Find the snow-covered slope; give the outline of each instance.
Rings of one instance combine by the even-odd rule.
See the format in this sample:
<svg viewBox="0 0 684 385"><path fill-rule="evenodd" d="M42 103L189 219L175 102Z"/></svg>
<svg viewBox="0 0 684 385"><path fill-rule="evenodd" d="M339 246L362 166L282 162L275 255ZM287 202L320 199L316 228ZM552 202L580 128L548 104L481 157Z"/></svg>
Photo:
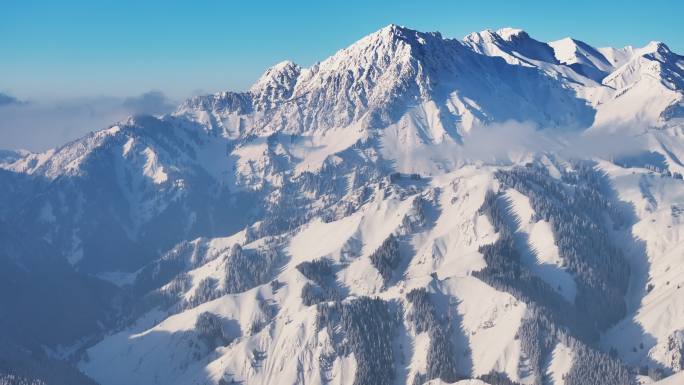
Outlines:
<svg viewBox="0 0 684 385"><path fill-rule="evenodd" d="M682 334L684 327L684 304L682 294L684 289L682 247L680 236L680 208L684 198L680 180L662 177L647 170L626 170L607 165L606 169L613 177L623 200L633 203L638 219L632 229L635 239L640 240L633 247L635 275L628 300L631 310L627 317L615 326L603 337L602 344L607 348L615 348L628 363L637 366L657 366L681 370Z"/></svg>
<svg viewBox="0 0 684 385"><path fill-rule="evenodd" d="M49 352L51 359L67 358L100 384L344 384L510 384L621 384L677 377L684 366L684 309L679 218L684 211L682 117L684 59L657 42L642 48L597 48L570 38L545 44L514 28L476 32L459 41L390 24L307 69L286 61L269 68L247 92L226 92L191 98L166 117L137 116L44 153L2 152L0 162L1 202L0 263L39 276L15 249L28 247L10 237L14 227L44 242L67 273L54 279L88 278L112 292L98 316L119 318L112 324L100 323L77 340L26 345Z"/></svg>

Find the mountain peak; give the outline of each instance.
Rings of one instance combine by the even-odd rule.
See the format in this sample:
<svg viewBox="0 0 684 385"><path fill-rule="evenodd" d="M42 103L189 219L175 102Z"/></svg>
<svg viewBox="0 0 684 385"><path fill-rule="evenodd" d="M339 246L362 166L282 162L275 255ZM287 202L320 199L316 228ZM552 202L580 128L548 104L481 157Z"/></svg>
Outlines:
<svg viewBox="0 0 684 385"><path fill-rule="evenodd" d="M301 67L291 61L288 60L282 61L268 68L250 89L251 92L257 94L261 92L266 88L274 86L285 86L292 82L301 73Z"/></svg>
<svg viewBox="0 0 684 385"><path fill-rule="evenodd" d="M300 67L295 63L289 60L284 60L274 65L267 70L268 71L286 71L290 69L295 69Z"/></svg>
<svg viewBox="0 0 684 385"><path fill-rule="evenodd" d="M391 23L383 27L379 30L377 32L390 34L394 34L403 31L410 30L407 28L394 23Z"/></svg>
<svg viewBox="0 0 684 385"><path fill-rule="evenodd" d="M516 39L532 39L524 30L510 27L505 27L497 30L487 29L477 32L473 32L467 35L463 39L464 41L478 44L485 43L491 43L502 40L510 42Z"/></svg>
<svg viewBox="0 0 684 385"><path fill-rule="evenodd" d="M292 94L298 78L301 73L301 67L290 61L283 61L267 69L264 73L250 89L250 93L253 95L255 106L259 109L266 109L274 107L279 102L288 99Z"/></svg>
<svg viewBox="0 0 684 385"><path fill-rule="evenodd" d="M547 43L553 50L555 56L559 62L570 67L577 73L597 81L603 79L606 75L614 70L613 64L609 60L604 54L595 48L584 42L570 37Z"/></svg>
<svg viewBox="0 0 684 385"><path fill-rule="evenodd" d="M332 72L347 71L358 72L375 71L388 68L392 63L408 63L415 54L415 47L427 45L431 43L438 44L443 41L441 34L420 32L406 27L390 24L364 37L347 47L342 49L316 66L315 71Z"/></svg>
<svg viewBox="0 0 684 385"><path fill-rule="evenodd" d="M512 117L538 120L544 124L557 125L564 119L570 121L581 115L588 126L593 118L585 110L585 97L581 88L586 85L595 86L636 54L671 60L678 57L657 52L670 52L664 44L655 41L642 50L597 49L578 40L567 38L548 43L536 40L522 29L509 27L472 33L461 40L443 38L439 33L421 32L395 24L388 24L309 68L303 69L291 61L280 62L266 70L248 92L219 94L214 96L197 98L179 108L177 115L188 114L198 121L216 127L221 127L233 137L242 133L265 135L278 131L290 133L316 132L357 123L374 127L394 122L415 105L434 100L438 92L452 92L454 96L464 100L456 110L444 107L443 111L455 111L456 119L447 125L456 125L458 130L468 130L474 121L491 121ZM547 118L537 105L530 105L526 111L512 113L513 109L503 108L501 101L488 103L504 91L509 94L508 101L521 97L525 100L534 98L520 94L519 87L507 83L522 73L535 79L528 82L531 90L541 83L549 83L557 96L574 109L563 118ZM503 58L508 65L493 71L501 80L487 88L477 79L494 66L500 65L490 57ZM246 115L256 111L265 111L269 114L249 116L244 122L235 120L237 115ZM526 70L528 68L544 69L542 74ZM566 107L557 106L557 111L567 111ZM479 99L476 106L470 105L475 98ZM201 111L212 112L210 118Z"/></svg>
<svg viewBox="0 0 684 385"><path fill-rule="evenodd" d="M538 41L530 36L528 33L521 29L506 27L494 31L490 29L472 33L464 37L463 42L472 49L477 52L489 56L498 56L503 58L511 64L526 63L529 59L556 64L557 61L553 53L553 49L546 43Z"/></svg>
<svg viewBox="0 0 684 385"><path fill-rule="evenodd" d="M647 45L641 48L641 53L644 54L649 54L649 53L653 54L668 55L672 53L668 46L664 43L659 41L650 41Z"/></svg>
<svg viewBox="0 0 684 385"><path fill-rule="evenodd" d="M442 35L438 32L423 32L395 24L390 24L372 33L361 39L350 47L349 48L359 45L369 45L373 46L380 42L383 44L388 44L395 46L399 43L404 42L412 45L416 43L421 44L426 38L436 38L442 41Z"/></svg>
<svg viewBox="0 0 684 385"><path fill-rule="evenodd" d="M516 28L509 27L505 27L496 31L496 34L502 38L509 41L516 38L529 38L530 36L524 30Z"/></svg>
<svg viewBox="0 0 684 385"><path fill-rule="evenodd" d="M408 34L414 34L419 32L404 26L398 25L393 23L386 26L371 34L370 36L377 35L387 36L392 37L400 37L405 36Z"/></svg>

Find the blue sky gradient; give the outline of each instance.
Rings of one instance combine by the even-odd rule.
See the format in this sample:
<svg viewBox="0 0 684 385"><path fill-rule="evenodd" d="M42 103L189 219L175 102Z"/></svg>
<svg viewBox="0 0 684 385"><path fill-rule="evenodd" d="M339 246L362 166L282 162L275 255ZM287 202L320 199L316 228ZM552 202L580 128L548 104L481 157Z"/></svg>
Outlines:
<svg viewBox="0 0 684 385"><path fill-rule="evenodd" d="M121 0L117 1L24 1L0 0L0 91L22 99L53 99L93 96L124 97L158 89L177 101L191 94L245 89L270 65L288 58L306 67L391 22L425 31L440 31L444 36L460 38L472 31L510 26L524 29L537 39L547 41L571 36L596 46L644 45L651 40L665 41L675 52L684 53L684 1L666 0L630 1L406 1L402 0L386 1L222 1L214 0L192 1Z"/></svg>

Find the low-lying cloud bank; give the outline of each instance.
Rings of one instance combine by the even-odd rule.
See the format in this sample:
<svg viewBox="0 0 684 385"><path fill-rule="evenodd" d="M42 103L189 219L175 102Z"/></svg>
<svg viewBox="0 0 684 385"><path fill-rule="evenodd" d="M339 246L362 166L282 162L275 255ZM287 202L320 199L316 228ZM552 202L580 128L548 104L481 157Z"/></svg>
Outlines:
<svg viewBox="0 0 684 385"><path fill-rule="evenodd" d="M642 153L649 150L649 135L643 135L646 131L644 126L598 127L584 129L572 128L541 128L535 124L528 122L508 121L508 122L477 125L458 138L411 145L388 138L381 151L386 158L392 160L397 171L430 175L437 170L450 170L468 164L509 165L528 161L541 154L555 154L566 160L598 158L609 160Z"/></svg>
<svg viewBox="0 0 684 385"><path fill-rule="evenodd" d="M0 107L4 106L15 105L21 105L25 103L16 98L10 95L0 92Z"/></svg>
<svg viewBox="0 0 684 385"><path fill-rule="evenodd" d="M176 104L159 91L151 91L138 96L125 98L105 97L81 98L55 102L33 101L24 101L0 92L0 149L26 149L32 151L40 151L55 147L80 137L89 132L104 128L131 115L146 114L158 115L173 111Z"/></svg>
<svg viewBox="0 0 684 385"><path fill-rule="evenodd" d="M550 153L558 154L566 158L588 158L597 157L609 159L615 157L637 153L647 149L647 144L639 134L643 133L643 129L627 126L609 130L605 129L590 129L586 130L551 128L540 129L536 124L511 121L474 127L468 135L463 138L463 145L456 151L463 160L490 162L498 163L516 161L523 157L531 154Z"/></svg>
<svg viewBox="0 0 684 385"><path fill-rule="evenodd" d="M502 164L521 161L533 154L546 153L558 154L565 158L587 158L598 157L607 159L641 152L647 148L644 138L638 135L640 131L638 127L623 127L611 130L586 130L551 128L541 128L532 123L511 121L477 126L461 138L462 142L447 141L413 149L412 159L419 163L432 164L435 160L451 167L459 164L477 162ZM138 96L125 98L104 97L75 99L58 102L23 101L0 92L0 149L26 149L32 151L39 151L58 146L80 137L89 132L104 128L131 115L147 114L158 115L172 112L177 104L170 100L160 91L151 91Z"/></svg>

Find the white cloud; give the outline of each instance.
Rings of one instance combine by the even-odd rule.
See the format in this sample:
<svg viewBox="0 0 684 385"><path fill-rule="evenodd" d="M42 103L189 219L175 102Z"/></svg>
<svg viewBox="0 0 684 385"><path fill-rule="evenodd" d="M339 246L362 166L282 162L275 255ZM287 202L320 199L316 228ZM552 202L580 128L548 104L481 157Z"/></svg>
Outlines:
<svg viewBox="0 0 684 385"><path fill-rule="evenodd" d="M519 160L523 155L545 153L556 153L568 158L588 158L595 157L606 158L637 153L646 149L645 143L635 133L640 131L627 127L623 127L612 132L608 130L594 131L582 131L556 128L550 129L541 129L533 123L524 123L512 121L474 127L468 135L463 138L463 146L458 150L463 159L497 163Z"/></svg>
<svg viewBox="0 0 684 385"><path fill-rule="evenodd" d="M33 151L39 151L60 145L78 138L91 131L95 131L106 127L131 115L146 114L156 115L171 112L174 108L175 104L160 91L151 91L138 96L126 98L102 97L82 98L50 102L40 101L20 102L14 98L7 96L15 101L0 105L0 148L9 149L27 149Z"/></svg>
<svg viewBox="0 0 684 385"><path fill-rule="evenodd" d="M12 96L5 93L0 92L0 107L2 107L12 105L20 105L25 103L21 101L20 100Z"/></svg>

